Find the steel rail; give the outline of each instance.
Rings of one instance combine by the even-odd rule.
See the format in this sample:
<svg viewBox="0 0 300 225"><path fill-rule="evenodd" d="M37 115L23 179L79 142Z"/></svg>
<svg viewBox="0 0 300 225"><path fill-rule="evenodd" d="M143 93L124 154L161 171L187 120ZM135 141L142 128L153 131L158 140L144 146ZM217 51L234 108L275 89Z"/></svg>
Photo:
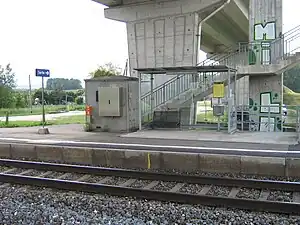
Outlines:
<svg viewBox="0 0 300 225"><path fill-rule="evenodd" d="M234 187L240 187L260 189L287 191L300 192L300 182L275 181L271 180L243 179L245 178L232 178L220 177L206 176L184 175L173 174L141 171L126 169L112 168L108 168L89 166L63 164L43 162L27 161L7 159L0 159L0 166L14 167L27 169L31 169L52 171L70 173L77 173L93 175L100 176L114 176L119 177L140 179L149 180L157 180L171 182L181 182L193 184L207 184L223 186Z"/></svg>
<svg viewBox="0 0 300 225"><path fill-rule="evenodd" d="M0 174L0 181L2 182L18 184L52 188L75 191L79 191L93 193L99 193L120 196L128 196L138 198L162 201L169 201L190 204L198 204L217 207L225 207L236 208L259 211L269 211L278 213L293 214L300 214L300 204L298 203L281 202L267 201L221 197L202 195L198 195L172 192L143 189L131 188L99 184L95 184L75 181L70 181L46 178L34 177L20 175L4 174Z"/></svg>

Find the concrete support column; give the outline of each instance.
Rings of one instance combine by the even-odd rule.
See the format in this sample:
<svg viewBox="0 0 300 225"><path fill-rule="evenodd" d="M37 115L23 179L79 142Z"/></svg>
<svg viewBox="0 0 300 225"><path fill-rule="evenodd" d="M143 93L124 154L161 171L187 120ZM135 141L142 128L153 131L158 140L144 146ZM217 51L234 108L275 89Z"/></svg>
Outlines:
<svg viewBox="0 0 300 225"><path fill-rule="evenodd" d="M193 0L161 1L142 1L134 0L128 1L124 0L122 6L112 7L105 9L105 17L111 19L126 22L127 28L128 48L130 75L136 77L137 75L133 68L140 68L182 66L192 66L196 65L198 52L201 48L198 45L198 35L200 18L199 14L209 12L219 5L224 4L224 0L203 0L205 1ZM155 75L154 83L154 87L166 82L172 76L160 75Z"/></svg>
<svg viewBox="0 0 300 225"><path fill-rule="evenodd" d="M197 29L199 21L197 13L192 13L176 16L170 16L140 21L136 21L127 23L128 49L129 53L130 69L131 76L136 76L135 72L133 68L167 67L172 66L190 66L196 64L197 46ZM155 75L154 86L157 86L167 81L171 77L164 75Z"/></svg>
<svg viewBox="0 0 300 225"><path fill-rule="evenodd" d="M250 0L249 16L250 30L249 35L250 41L256 46L256 50L252 52L255 57L252 57L254 66L258 64L270 64L277 63L273 60L279 57L282 52L283 47L282 42L278 41L276 46L269 44L275 39L280 37L282 33L282 0ZM262 131L276 131L281 130L281 121L282 117L281 113L282 95L282 75L256 75L249 78L250 111L252 111L252 115L250 118L252 121L252 129ZM266 105L271 107L261 107L261 105Z"/></svg>

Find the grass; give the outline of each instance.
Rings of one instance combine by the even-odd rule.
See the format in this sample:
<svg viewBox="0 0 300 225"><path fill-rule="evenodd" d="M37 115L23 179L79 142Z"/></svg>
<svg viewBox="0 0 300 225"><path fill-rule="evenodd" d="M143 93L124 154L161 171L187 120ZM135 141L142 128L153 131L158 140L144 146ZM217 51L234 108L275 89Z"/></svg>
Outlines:
<svg viewBox="0 0 300 225"><path fill-rule="evenodd" d="M85 116L83 115L75 115L73 116L66 116L60 117L54 120L52 120L46 121L46 126L56 125L75 124L84 124L85 122ZM0 122L0 128L8 128L23 127L27 127L42 126L42 122L40 121L11 121L7 124L4 122Z"/></svg>
<svg viewBox="0 0 300 225"><path fill-rule="evenodd" d="M18 108L20 109L14 108L11 109L5 108L0 109L0 117L2 117L6 116L6 113L9 112L9 115L12 116L21 116L34 115L38 115L42 114L42 106L33 106L32 110L32 114L30 108ZM52 105L46 105L45 108L45 112L49 114L58 113L64 111L84 111L85 109L85 105L56 105L50 106Z"/></svg>
<svg viewBox="0 0 300 225"><path fill-rule="evenodd" d="M300 105L300 93L297 93L288 88L289 87L284 86L283 93L283 100L284 104L294 106Z"/></svg>
<svg viewBox="0 0 300 225"><path fill-rule="evenodd" d="M217 117L213 115L213 111L207 111L205 115L205 112L198 113L197 116L197 122L201 122L216 123L218 122L218 117ZM225 115L220 117L220 121L221 123L223 122L227 122L227 116L225 112Z"/></svg>

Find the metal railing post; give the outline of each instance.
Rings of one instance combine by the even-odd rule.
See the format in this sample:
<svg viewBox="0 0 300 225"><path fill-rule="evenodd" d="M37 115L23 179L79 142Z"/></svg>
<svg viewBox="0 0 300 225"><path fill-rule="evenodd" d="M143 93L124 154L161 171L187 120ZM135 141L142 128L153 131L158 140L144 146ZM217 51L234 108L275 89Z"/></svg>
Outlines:
<svg viewBox="0 0 300 225"><path fill-rule="evenodd" d="M271 127L270 120L270 105L268 105L268 132L270 132L270 125Z"/></svg>
<svg viewBox="0 0 300 225"><path fill-rule="evenodd" d="M242 105L241 119L241 123L242 121L241 126L241 130L244 131L244 105Z"/></svg>

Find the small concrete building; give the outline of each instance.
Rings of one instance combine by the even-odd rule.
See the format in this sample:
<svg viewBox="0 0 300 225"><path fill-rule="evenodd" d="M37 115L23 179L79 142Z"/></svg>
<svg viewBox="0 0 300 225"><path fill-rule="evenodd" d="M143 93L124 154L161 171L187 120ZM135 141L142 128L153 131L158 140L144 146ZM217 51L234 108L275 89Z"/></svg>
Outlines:
<svg viewBox="0 0 300 225"><path fill-rule="evenodd" d="M129 132L138 130L139 124L139 112L138 108L139 102L139 85L138 78L123 76L111 76L107 77L102 77L85 80L86 100L86 105L92 107L92 111L90 121L91 130L94 130L110 132Z"/></svg>

